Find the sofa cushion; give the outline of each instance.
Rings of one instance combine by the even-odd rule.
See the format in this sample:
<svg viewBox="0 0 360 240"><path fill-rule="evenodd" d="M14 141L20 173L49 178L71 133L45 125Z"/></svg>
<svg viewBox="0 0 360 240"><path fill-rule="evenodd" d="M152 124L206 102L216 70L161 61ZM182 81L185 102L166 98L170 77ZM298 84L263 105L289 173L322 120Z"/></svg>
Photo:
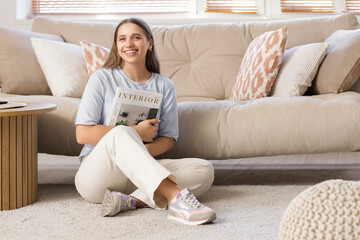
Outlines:
<svg viewBox="0 0 360 240"><path fill-rule="evenodd" d="M160 157L169 158L197 157L208 159L225 159L246 157L314 153L360 151L360 94L351 92L344 93L319 95L315 97L309 96L287 97L271 97L239 102L229 101L200 102L196 103L184 102L179 104L179 123L180 137L172 150Z"/></svg>
<svg viewBox="0 0 360 240"><path fill-rule="evenodd" d="M318 68L325 56L327 50L329 46L329 43L314 43L308 44L302 46L294 47L286 51L283 60L277 77L271 89L270 96L282 96L286 97L303 95L306 91L311 85L314 78L318 70Z"/></svg>
<svg viewBox="0 0 360 240"><path fill-rule="evenodd" d="M153 27L152 29L154 36L156 49L159 57L161 74L170 78L175 84L178 100L191 99L194 101L207 100L213 99L218 100L229 98L231 89L234 84L242 59L248 46L252 40L245 29L243 24L217 24L196 24L184 26L164 27Z"/></svg>
<svg viewBox="0 0 360 240"><path fill-rule="evenodd" d="M46 79L53 95L60 97L72 97L81 98L83 92L85 88L88 79L88 75L86 69L86 65L82 49L81 47L71 44L43 39L31 38L32 45L34 49L37 58L46 77Z"/></svg>
<svg viewBox="0 0 360 240"><path fill-rule="evenodd" d="M287 27L283 27L276 31L267 32L256 38L251 42L242 60L237 78L232 90L232 93L230 97L231 100L248 100L256 98L266 97L269 94L271 87L275 80L282 61L286 46L287 38Z"/></svg>
<svg viewBox="0 0 360 240"><path fill-rule="evenodd" d="M159 158L173 158L196 157L207 159L226 159L248 157L295 154L304 154L334 152L351 152L360 150L360 93L346 92L338 94L329 94L313 96L285 97L274 97L238 102L231 101L189 102L179 103L179 124L180 136L174 148ZM83 145L76 143L75 126L76 113L81 99L49 96L17 96L0 93L1 98L9 97L13 101L49 102L57 104L57 109L51 112L38 115L38 151L44 153L73 156L78 155Z"/></svg>
<svg viewBox="0 0 360 240"><path fill-rule="evenodd" d="M319 69L318 73L310 90L311 93L316 94L334 93L343 92L350 88L360 76L360 29L356 30L340 30L335 32L328 38L326 40L330 45L325 58ZM341 63L341 67L339 67L339 63Z"/></svg>
<svg viewBox="0 0 360 240"><path fill-rule="evenodd" d="M42 70L37 60L30 41L31 37L43 38L61 42L63 41L61 37L57 35L35 33L21 30L17 30L1 26L0 27L0 83L1 91L5 93L22 94L40 94L51 95L51 93Z"/></svg>
<svg viewBox="0 0 360 240"><path fill-rule="evenodd" d="M183 26L173 26L169 27L155 26L151 26L154 37L155 45L161 66L160 70L163 75L168 77L174 82L176 89L179 102L185 100L202 101L215 100L228 98L235 79L243 56L252 39L242 24L230 23L232 24L198 24ZM36 18L33 23L32 31L49 33L62 35L66 42L79 44L79 40L85 40L102 46L110 49L112 44L114 31L117 24L111 23L90 23L44 18Z"/></svg>
<svg viewBox="0 0 360 240"><path fill-rule="evenodd" d="M65 97L60 97L41 95L24 96L0 93L0 98L8 98L12 101L27 102L42 102L55 103L58 108L54 111L37 115L38 123L38 152L43 153L72 156L78 156L83 146L76 142L75 125L76 115L80 99Z"/></svg>
<svg viewBox="0 0 360 240"><path fill-rule="evenodd" d="M313 43L322 42L327 38L334 32L338 30L352 30L356 29L360 27L358 19L355 13L345 13L340 15L320 17L316 17L295 19L288 19L269 21L257 21L247 24L247 28L249 29L249 34L254 38L268 31L275 30L285 25L288 27L288 41L287 48L304 45L309 43Z"/></svg>
<svg viewBox="0 0 360 240"><path fill-rule="evenodd" d="M82 48L86 63L86 66L89 77L98 69L101 68L107 59L109 55L110 51L109 49L93 43L89 42L85 40L81 40L80 43Z"/></svg>
<svg viewBox="0 0 360 240"><path fill-rule="evenodd" d="M355 14L344 14L339 16L329 17L320 17L316 18L272 21L261 21L254 23L222 23L200 24L191 24L184 26L152 26L156 49L158 53L161 67L161 73L171 79L175 85L179 101L203 101L229 99L242 59L248 46L254 38L266 32L276 30L283 26L288 26L288 48L301 45L323 41L333 32L340 29L356 29L359 25ZM57 19L38 18L33 21L32 31L62 35L66 42L79 44L79 40L85 40L111 49L116 23L102 23L69 21Z"/></svg>

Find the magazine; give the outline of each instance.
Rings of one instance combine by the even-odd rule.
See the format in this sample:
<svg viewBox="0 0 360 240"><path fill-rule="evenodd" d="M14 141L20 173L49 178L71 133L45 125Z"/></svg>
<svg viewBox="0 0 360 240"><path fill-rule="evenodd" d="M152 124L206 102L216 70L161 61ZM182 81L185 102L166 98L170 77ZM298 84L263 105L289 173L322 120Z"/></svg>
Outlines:
<svg viewBox="0 0 360 240"><path fill-rule="evenodd" d="M111 126L123 125L127 126L131 126L136 125L142 121L148 119L152 119L157 118L158 111L163 97L162 93L156 93L121 87L118 87L116 91L115 95L110 111L109 117L107 121L106 125Z"/></svg>

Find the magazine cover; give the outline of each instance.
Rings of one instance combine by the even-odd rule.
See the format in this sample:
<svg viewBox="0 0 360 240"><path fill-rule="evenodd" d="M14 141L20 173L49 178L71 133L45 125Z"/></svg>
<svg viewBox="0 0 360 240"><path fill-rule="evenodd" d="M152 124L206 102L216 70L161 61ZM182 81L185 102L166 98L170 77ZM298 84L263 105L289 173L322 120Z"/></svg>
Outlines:
<svg viewBox="0 0 360 240"><path fill-rule="evenodd" d="M148 119L153 119L157 117L158 110L163 97L162 93L156 93L121 87L118 87L116 91L114 99L110 110L110 114L106 125L111 126L123 125L130 126L136 125L142 121Z"/></svg>

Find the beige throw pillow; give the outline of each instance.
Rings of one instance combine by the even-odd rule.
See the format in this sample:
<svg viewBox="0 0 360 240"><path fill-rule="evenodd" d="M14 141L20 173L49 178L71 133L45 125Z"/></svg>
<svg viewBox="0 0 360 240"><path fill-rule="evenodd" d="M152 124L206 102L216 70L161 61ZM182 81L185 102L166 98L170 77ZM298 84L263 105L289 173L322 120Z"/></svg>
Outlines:
<svg viewBox="0 0 360 240"><path fill-rule="evenodd" d="M37 58L46 77L49 86L54 96L82 98L81 97L87 82L88 76L86 68L86 64L84 58L82 48L79 46L67 43L51 41L43 39L31 38L31 41Z"/></svg>
<svg viewBox="0 0 360 240"><path fill-rule="evenodd" d="M333 33L325 42L331 43L324 60L320 67L317 75L310 90L310 93L315 94L337 93L347 91L355 82L360 76L360 29L356 30L339 30Z"/></svg>
<svg viewBox="0 0 360 240"><path fill-rule="evenodd" d="M0 26L0 86L3 93L31 95L37 94L38 95L52 95L44 75L33 50L30 39L32 37L55 40L54 41L64 42L60 36L48 34L35 33L27 31L11 29L11 28Z"/></svg>
<svg viewBox="0 0 360 240"><path fill-rule="evenodd" d="M284 57L277 77L271 89L270 95L278 97L279 96L289 97L292 96L300 96L304 94L306 90L310 87L313 80L318 70L319 65L323 60L325 56L327 50L329 46L329 43L313 43L306 45L295 47L285 51Z"/></svg>

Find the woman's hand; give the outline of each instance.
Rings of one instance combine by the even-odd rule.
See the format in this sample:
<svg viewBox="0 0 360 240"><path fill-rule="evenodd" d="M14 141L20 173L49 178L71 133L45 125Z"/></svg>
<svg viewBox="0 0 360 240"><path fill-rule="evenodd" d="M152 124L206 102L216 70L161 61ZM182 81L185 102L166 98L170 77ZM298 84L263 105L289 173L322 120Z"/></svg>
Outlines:
<svg viewBox="0 0 360 240"><path fill-rule="evenodd" d="M153 142L153 140L155 137L158 127L154 125L160 123L160 120L156 119L151 119L149 120L145 120L139 123L138 125L132 126L131 127L136 130L136 131L139 135L141 138L143 142Z"/></svg>

